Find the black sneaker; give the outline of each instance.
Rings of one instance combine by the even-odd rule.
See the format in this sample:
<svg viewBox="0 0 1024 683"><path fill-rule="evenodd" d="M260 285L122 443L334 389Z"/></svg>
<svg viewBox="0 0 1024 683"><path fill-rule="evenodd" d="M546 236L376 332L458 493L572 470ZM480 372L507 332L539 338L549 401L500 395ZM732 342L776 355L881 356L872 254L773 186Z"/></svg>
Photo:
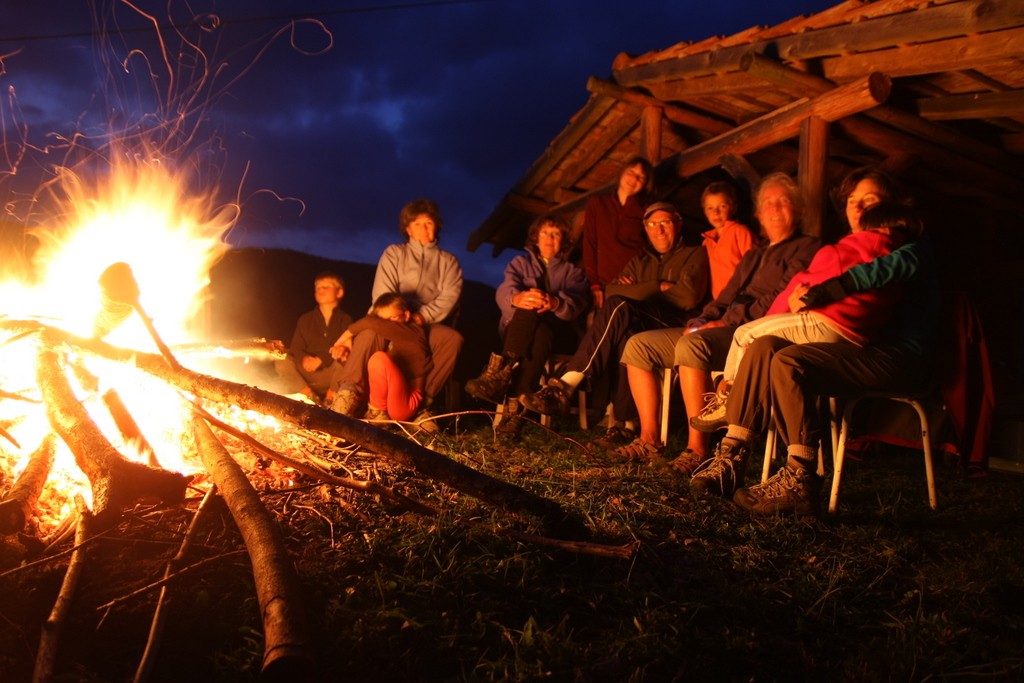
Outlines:
<svg viewBox="0 0 1024 683"><path fill-rule="evenodd" d="M554 378L548 381L548 385L533 393L523 394L519 399L520 404L529 409L544 415L565 415L569 413L570 395L570 390L560 379Z"/></svg>
<svg viewBox="0 0 1024 683"><path fill-rule="evenodd" d="M820 502L821 480L814 472L801 468L790 468L787 464L766 481L751 487L738 489L732 499L735 504L755 515L769 515L792 514L798 517L818 517L820 513Z"/></svg>
<svg viewBox="0 0 1024 683"><path fill-rule="evenodd" d="M731 499L735 490L743 483L744 479L746 461L749 455L749 447L744 444L735 446L720 443L713 458L705 461L694 471L690 481L690 490L699 495L713 494Z"/></svg>

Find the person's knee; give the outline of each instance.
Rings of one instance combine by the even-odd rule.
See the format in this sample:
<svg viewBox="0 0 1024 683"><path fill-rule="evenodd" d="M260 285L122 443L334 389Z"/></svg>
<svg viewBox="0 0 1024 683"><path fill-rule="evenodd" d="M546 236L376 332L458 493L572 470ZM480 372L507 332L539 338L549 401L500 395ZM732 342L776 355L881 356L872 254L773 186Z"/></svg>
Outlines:
<svg viewBox="0 0 1024 683"><path fill-rule="evenodd" d="M673 365L687 367L702 371L712 372L713 350L707 338L698 331L681 337L675 345L674 352Z"/></svg>
<svg viewBox="0 0 1024 683"><path fill-rule="evenodd" d="M370 372L377 372L385 368L389 359L387 353L383 351L376 351L367 359L367 370Z"/></svg>

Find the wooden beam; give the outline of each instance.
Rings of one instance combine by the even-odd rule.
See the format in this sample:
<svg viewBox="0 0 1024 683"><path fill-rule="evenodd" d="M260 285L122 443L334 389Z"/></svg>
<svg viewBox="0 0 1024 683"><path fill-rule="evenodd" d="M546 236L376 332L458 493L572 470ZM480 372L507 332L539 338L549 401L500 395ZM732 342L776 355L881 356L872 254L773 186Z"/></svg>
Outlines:
<svg viewBox="0 0 1024 683"><path fill-rule="evenodd" d="M661 159L662 133L662 124L661 126L663 107L649 106L642 111L640 123L640 149L643 156L653 164L659 163Z"/></svg>
<svg viewBox="0 0 1024 683"><path fill-rule="evenodd" d="M531 197L516 193L510 193L503 198L505 203L514 208L536 215L540 215L551 211L555 204Z"/></svg>
<svg viewBox="0 0 1024 683"><path fill-rule="evenodd" d="M656 82L646 82L639 85L658 99L664 101L691 101L697 98L709 98L740 93L758 94L759 90L766 90L763 84L746 73L730 71Z"/></svg>
<svg viewBox="0 0 1024 683"><path fill-rule="evenodd" d="M804 119L815 116L825 121L835 121L875 106L885 101L890 92L891 82L885 75L875 73L839 87L813 99L804 98L736 128L725 134L699 144L677 155L677 175L690 176L716 165L718 158L727 153L745 154L796 136Z"/></svg>
<svg viewBox="0 0 1024 683"><path fill-rule="evenodd" d="M638 124L638 119L630 115L631 111L626 111L623 115L616 117L608 117L594 143L587 145L580 144L571 152L564 157L561 177L556 180L563 186L572 187L598 163L607 156L608 152L629 135ZM629 152L630 156L642 153L641 148Z"/></svg>
<svg viewBox="0 0 1024 683"><path fill-rule="evenodd" d="M1018 23L1011 28L965 37L953 38L931 43L890 46L884 49L862 54L845 54L823 58L820 62L823 75L832 81L843 81L865 72L873 70L883 71L893 77L903 77L982 67L997 62L1018 60L1024 52L1024 28Z"/></svg>
<svg viewBox="0 0 1024 683"><path fill-rule="evenodd" d="M815 116L810 116L801 123L800 136L800 154L798 172L798 184L802 192L805 204L802 219L802 229L805 234L821 236L826 208L826 192L829 127L829 122Z"/></svg>
<svg viewBox="0 0 1024 683"><path fill-rule="evenodd" d="M715 134L726 132L732 127L727 123L675 105L658 98L591 76L587 82L587 89L594 94L613 98L643 107L660 107L664 112L665 117L678 124Z"/></svg>
<svg viewBox="0 0 1024 683"><path fill-rule="evenodd" d="M951 120L985 118L1012 117L1014 118L1024 116L1024 90L1000 92L954 95L945 97L925 98L917 100L918 113L927 120Z"/></svg>
<svg viewBox="0 0 1024 683"><path fill-rule="evenodd" d="M852 53L884 50L893 46L920 43L1001 30L1008 26L1020 26L1024 21L1024 5L1018 0L972 0L920 8L915 11L883 16L856 22L727 47L641 65L633 66L614 71L615 80L625 86L641 85L645 83L736 70L743 54L751 50L762 52L771 51L787 62L841 55L844 61ZM947 67L951 57L947 51Z"/></svg>
<svg viewBox="0 0 1024 683"><path fill-rule="evenodd" d="M836 124L846 135L862 146L872 150L885 157L895 151L918 156L927 163L942 169L947 175L964 179L961 183L985 187L991 192L1006 197L1009 201L1019 203L1024 197L1024 181L1019 174L1005 174L991 167L963 157L942 146L908 136L900 136L894 139L892 132L863 119L849 118Z"/></svg>
<svg viewBox="0 0 1024 683"><path fill-rule="evenodd" d="M1002 150L977 140L962 132L933 123L913 114L885 105L864 112L864 116L911 135L927 140L956 152L966 157L1009 173L1021 173L1021 166L1019 161L1008 156ZM741 68L752 75L794 94L821 94L836 86L830 80L789 67L775 60L750 51L741 61ZM893 145L897 150L901 138L894 135Z"/></svg>
<svg viewBox="0 0 1024 683"><path fill-rule="evenodd" d="M565 157L575 149L577 145L600 121L616 103L615 99L596 95L590 99L584 107L545 151L541 158L532 165L515 189L520 194L529 195Z"/></svg>

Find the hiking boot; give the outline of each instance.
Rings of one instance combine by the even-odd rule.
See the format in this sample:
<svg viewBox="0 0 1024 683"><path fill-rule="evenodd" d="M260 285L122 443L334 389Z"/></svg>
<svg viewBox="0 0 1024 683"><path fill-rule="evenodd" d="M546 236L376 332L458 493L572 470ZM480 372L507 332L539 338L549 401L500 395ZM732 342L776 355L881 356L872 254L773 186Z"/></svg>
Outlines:
<svg viewBox="0 0 1024 683"><path fill-rule="evenodd" d="M475 398L493 403L499 403L504 399L509 387L512 372L518 363L500 355L491 353L487 367L480 376L466 382L465 389L467 393Z"/></svg>
<svg viewBox="0 0 1024 683"><path fill-rule="evenodd" d="M627 444L611 450L609 454L616 459L628 462L655 462L663 458L664 454L664 447L657 446L644 441L638 437Z"/></svg>
<svg viewBox="0 0 1024 683"><path fill-rule="evenodd" d="M738 489L732 499L735 504L755 515L768 515L791 514L797 517L818 517L820 513L820 500L821 480L814 472L801 468L791 468L787 464L766 481L751 487Z"/></svg>
<svg viewBox="0 0 1024 683"><path fill-rule="evenodd" d="M698 467L709 459L706 455L697 453L689 449L684 449L678 456L668 463L669 468L676 472L690 477Z"/></svg>
<svg viewBox="0 0 1024 683"><path fill-rule="evenodd" d="M558 378L549 379L548 385L533 393L523 394L519 399L520 403L528 409L544 415L564 415L569 412L570 392L569 388Z"/></svg>
<svg viewBox="0 0 1024 683"><path fill-rule="evenodd" d="M377 408L371 405L369 405L366 410L365 414L362 419L369 421L385 421L391 419L386 410Z"/></svg>
<svg viewBox="0 0 1024 683"><path fill-rule="evenodd" d="M523 418L519 414L504 416L494 429L496 435L509 439L516 442L520 437L524 422Z"/></svg>
<svg viewBox="0 0 1024 683"><path fill-rule="evenodd" d="M705 461L694 470L690 482L690 490L699 495L713 494L731 499L735 490L744 480L746 459L749 455L749 447L742 443L735 446L721 443L716 450L714 457Z"/></svg>
<svg viewBox="0 0 1024 683"><path fill-rule="evenodd" d="M501 419L494 428L495 434L508 438L514 441L519 438L524 421L521 416L520 407L516 398L508 398L505 402L503 411L501 415Z"/></svg>
<svg viewBox="0 0 1024 683"><path fill-rule="evenodd" d="M340 389L336 393L333 403L331 405L331 410L350 417L357 418L361 416L365 409L366 404L355 391L348 389Z"/></svg>
<svg viewBox="0 0 1024 683"><path fill-rule="evenodd" d="M704 395L706 403L700 414L690 419L689 423L692 428L703 433L713 433L727 427L728 423L726 417L726 407L727 395L719 393L709 393Z"/></svg>
<svg viewBox="0 0 1024 683"><path fill-rule="evenodd" d="M591 441L591 446L608 449L629 444L636 438L634 432L621 425L611 425L603 436Z"/></svg>

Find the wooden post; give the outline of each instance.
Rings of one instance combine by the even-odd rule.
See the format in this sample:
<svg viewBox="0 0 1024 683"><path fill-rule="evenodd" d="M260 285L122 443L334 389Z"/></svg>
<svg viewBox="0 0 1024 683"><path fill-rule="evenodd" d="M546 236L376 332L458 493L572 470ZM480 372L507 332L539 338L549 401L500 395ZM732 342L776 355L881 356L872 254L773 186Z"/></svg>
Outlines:
<svg viewBox="0 0 1024 683"><path fill-rule="evenodd" d="M661 146L662 130L661 126L662 114L662 108L654 106L644 107L640 120L640 146L641 154L653 165L659 164L661 157Z"/></svg>
<svg viewBox="0 0 1024 683"><path fill-rule="evenodd" d="M828 150L829 123L818 117L812 116L802 121L800 136L800 153L798 173L798 184L803 195L804 205L802 220L802 230L806 234L820 237L822 233L826 194L826 169Z"/></svg>

